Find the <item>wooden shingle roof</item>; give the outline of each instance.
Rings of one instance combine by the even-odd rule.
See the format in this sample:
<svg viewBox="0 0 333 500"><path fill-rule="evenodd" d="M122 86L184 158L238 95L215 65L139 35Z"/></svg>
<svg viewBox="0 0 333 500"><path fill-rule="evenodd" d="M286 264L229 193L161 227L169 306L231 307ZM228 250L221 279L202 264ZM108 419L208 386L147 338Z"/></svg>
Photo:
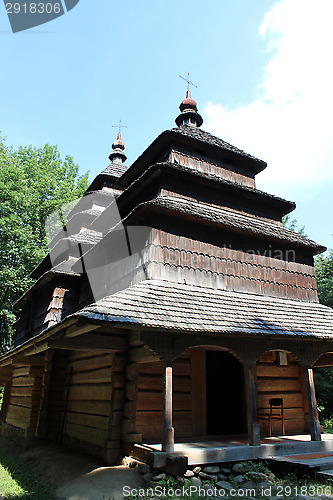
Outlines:
<svg viewBox="0 0 333 500"><path fill-rule="evenodd" d="M98 321L106 321L123 326L127 325L136 328L147 328L188 332L215 333L241 335L302 337L329 339L333 339L333 309L317 303L307 303L252 294L212 289L189 285L153 280L146 280L105 298L84 308L73 316Z"/></svg>
<svg viewBox="0 0 333 500"><path fill-rule="evenodd" d="M182 198L178 198L166 196L161 196L147 202L139 204L136 208L137 211L145 207L150 207L155 206L169 211L187 215L221 225L235 230L241 232L246 232L252 234L309 248L316 254L325 251L326 248L307 238L298 233L286 228L281 222L247 213L234 210L219 206L203 203Z"/></svg>

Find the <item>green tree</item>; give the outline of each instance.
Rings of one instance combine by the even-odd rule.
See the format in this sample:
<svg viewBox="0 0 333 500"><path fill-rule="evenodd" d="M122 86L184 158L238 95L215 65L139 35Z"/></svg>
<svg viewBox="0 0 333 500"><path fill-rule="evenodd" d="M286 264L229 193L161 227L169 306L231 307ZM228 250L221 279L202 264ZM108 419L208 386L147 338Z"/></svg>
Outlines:
<svg viewBox="0 0 333 500"><path fill-rule="evenodd" d="M333 251L332 249L327 257L320 255L316 258L315 262L315 266L319 299L321 303L330 307L333 307Z"/></svg>
<svg viewBox="0 0 333 500"><path fill-rule="evenodd" d="M315 266L319 301L326 306L333 307L333 249L327 256L319 255L315 260ZM315 378L318 406L323 408L320 414L321 418L332 418L333 412L333 393L332 389L333 383L333 367L323 367L315 370Z"/></svg>
<svg viewBox="0 0 333 500"><path fill-rule="evenodd" d="M6 145L4 140L0 135L0 290L0 352L10 346L14 323L16 318L13 309L13 304L33 283L30 274L40 261L48 252L45 231L45 221L48 215L64 204L82 196L88 185L88 173L82 176L78 175L79 169L70 156L62 159L57 146L46 145L42 148L37 148L32 146L15 149Z"/></svg>

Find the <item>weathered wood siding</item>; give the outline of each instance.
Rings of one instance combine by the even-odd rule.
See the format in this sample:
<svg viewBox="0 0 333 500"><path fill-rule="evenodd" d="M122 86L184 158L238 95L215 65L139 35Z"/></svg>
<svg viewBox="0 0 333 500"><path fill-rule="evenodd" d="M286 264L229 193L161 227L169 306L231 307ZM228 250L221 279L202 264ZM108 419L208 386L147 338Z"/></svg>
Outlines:
<svg viewBox="0 0 333 500"><path fill-rule="evenodd" d="M163 362L154 362L152 363L144 363L139 365L138 393L136 419L137 432L141 433L143 440L155 439L160 442L162 431L163 386ZM191 403L191 369L189 353L185 353L173 362L173 424L175 431L175 438L188 437L192 435Z"/></svg>
<svg viewBox="0 0 333 500"><path fill-rule="evenodd" d="M42 379L43 369L39 367L33 367L27 366L13 369L13 375L9 403L6 418L6 422L27 432L27 435L34 435L35 428L36 428L40 403L42 384Z"/></svg>
<svg viewBox="0 0 333 500"><path fill-rule="evenodd" d="M109 418L111 407L112 382L111 377L112 371L113 355L108 354L94 355L87 353L77 352L79 353L72 352L69 357L67 368L67 378L64 390L64 418L63 429L64 441L66 441L66 437L73 438L99 447L104 448L108 436Z"/></svg>
<svg viewBox="0 0 333 500"><path fill-rule="evenodd" d="M286 434L301 433L307 431L308 419L308 409L305 388L304 368L300 365L292 355L288 355L289 361L288 366L277 366L276 359L276 353L270 351L260 358L256 365L256 376L257 402L258 412L266 412L269 407L269 399L274 397L283 398L284 405L285 425ZM273 424L273 434L281 434L281 422L277 422ZM264 421L259 421L260 427L264 434L268 434L268 422Z"/></svg>
<svg viewBox="0 0 333 500"><path fill-rule="evenodd" d="M237 291L242 291L276 297L280 297L311 302L318 302L314 267L296 262L289 262L276 258L214 245L201 241L169 233L154 228L151 239L150 255L145 258L149 261L148 273L151 279L158 279L228 290Z"/></svg>
<svg viewBox="0 0 333 500"><path fill-rule="evenodd" d="M228 164L226 161L220 164L217 162L213 163L207 159L196 157L187 153L172 149L168 156L168 161L178 163L194 170L217 176L218 177L247 186L255 187L255 178L234 171L235 165Z"/></svg>

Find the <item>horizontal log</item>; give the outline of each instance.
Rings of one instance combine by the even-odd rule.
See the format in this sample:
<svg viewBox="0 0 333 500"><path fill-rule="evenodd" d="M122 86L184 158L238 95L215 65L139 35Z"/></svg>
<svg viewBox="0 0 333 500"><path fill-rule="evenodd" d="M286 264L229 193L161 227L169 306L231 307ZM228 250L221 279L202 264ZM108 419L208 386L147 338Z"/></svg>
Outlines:
<svg viewBox="0 0 333 500"><path fill-rule="evenodd" d="M39 376L40 377L42 376L43 372L43 368L39 367L30 366L26 366L24 367L18 368L14 368L13 373L13 379L23 376L29 376L34 378Z"/></svg>
<svg viewBox="0 0 333 500"><path fill-rule="evenodd" d="M129 361L131 362L146 363L146 362L159 361L160 358L158 357L156 353L146 347L134 347L129 350Z"/></svg>
<svg viewBox="0 0 333 500"><path fill-rule="evenodd" d="M11 392L11 396L17 396L32 397L34 392L32 387L12 387ZM40 393L39 389L37 392Z"/></svg>
<svg viewBox="0 0 333 500"><path fill-rule="evenodd" d="M284 406L286 408L294 408L298 407L303 408L303 395L299 392L290 393L274 392L276 393L258 394L257 399L257 406L264 407L269 407L269 399L275 397L279 397L283 398Z"/></svg>
<svg viewBox="0 0 333 500"><path fill-rule="evenodd" d="M70 387L69 396L69 400L88 400L111 401L111 384L94 384L92 385L75 385Z"/></svg>
<svg viewBox="0 0 333 500"><path fill-rule="evenodd" d="M16 356L12 358L12 365L16 367L35 366L44 367L45 361L45 360L44 356L40 355L36 356L31 355L29 356Z"/></svg>
<svg viewBox="0 0 333 500"><path fill-rule="evenodd" d="M31 377L25 376L21 376L23 377L15 377L12 382L12 387L31 387L34 385L35 379ZM41 388L42 380L42 379L40 379L40 386Z"/></svg>
<svg viewBox="0 0 333 500"><path fill-rule="evenodd" d="M94 415L107 416L110 414L110 401L79 401L69 400L67 408L69 412L81 413Z"/></svg>
<svg viewBox="0 0 333 500"><path fill-rule="evenodd" d="M304 418L304 412L303 408L286 408L288 409L284 409L284 414L285 420L296 419L300 419ZM269 409L266 407L258 407L258 414L264 414L269 415ZM277 414L277 410L273 413Z"/></svg>
<svg viewBox="0 0 333 500"><path fill-rule="evenodd" d="M108 424L109 420L108 416L103 416L91 415L83 413L79 413L67 412L66 415L66 422L81 425L88 427L92 427L97 429L106 430L108 429Z"/></svg>
<svg viewBox="0 0 333 500"><path fill-rule="evenodd" d="M9 415L11 416L7 416L6 421L9 424L20 429L25 430L29 427L30 423L25 421L21 421L20 419L15 417L15 415Z"/></svg>
<svg viewBox="0 0 333 500"><path fill-rule="evenodd" d="M155 439L160 442L162 430L162 424L163 416L162 412L142 411L137 412L136 425L137 423L137 432L142 434L142 439ZM176 437L190 437L192 433L191 412L181 412L173 411L173 424Z"/></svg>
<svg viewBox="0 0 333 500"><path fill-rule="evenodd" d="M16 396L11 395L10 398L10 404L24 407L29 408L31 407L31 397L27 396L28 397Z"/></svg>
<svg viewBox="0 0 333 500"><path fill-rule="evenodd" d="M138 391L137 409L142 411L148 408L152 410L161 410L163 407L163 393L157 392L144 392ZM176 410L191 410L191 395L183 393L174 393L173 396L173 408Z"/></svg>
<svg viewBox="0 0 333 500"><path fill-rule="evenodd" d="M280 379L282 380L270 378L259 378L256 383L257 390L258 392L281 391L281 392L288 391L300 391L300 383L299 379Z"/></svg>
<svg viewBox="0 0 333 500"><path fill-rule="evenodd" d="M113 354L108 354L110 355L106 355L90 358L92 359L84 359L79 361L75 361L69 364L73 367L73 373L78 372L88 371L112 366L113 358Z"/></svg>
<svg viewBox="0 0 333 500"><path fill-rule="evenodd" d="M83 350L96 351L100 350L105 351L112 351L114 352L127 350L128 346L128 342L126 336L117 336L110 334L103 335L96 333L94 334L84 334L76 336L73 338L60 338L53 341L49 341L48 346L52 348L71 350Z"/></svg>
<svg viewBox="0 0 333 500"><path fill-rule="evenodd" d="M71 380L71 384L76 384L89 383L93 384L98 383L111 383L111 366L106 368L101 368L96 370L83 372L73 372Z"/></svg>
<svg viewBox="0 0 333 500"><path fill-rule="evenodd" d="M64 434L68 436L79 440L85 442L101 447L103 446L107 438L107 434L105 430L96 429L67 422L64 427Z"/></svg>
<svg viewBox="0 0 333 500"><path fill-rule="evenodd" d="M81 335L85 333L91 332L98 329L99 327L98 325L94 325L90 324L81 325L75 324L66 329L66 337L75 337L79 335Z"/></svg>
<svg viewBox="0 0 333 500"><path fill-rule="evenodd" d="M263 377L292 378L299 378L299 367L295 365L287 366L278 366L274 365L269 366L265 365L258 365L256 368L256 372L257 378Z"/></svg>
<svg viewBox="0 0 333 500"><path fill-rule="evenodd" d="M156 391L163 391L163 380L162 376L158 375L148 374L140 374L138 382L138 388L142 391L147 391L151 390ZM186 392L191 393L191 382L189 378L185 377L173 376L173 391L182 392Z"/></svg>
<svg viewBox="0 0 333 500"><path fill-rule="evenodd" d="M286 434L298 433L302 433L305 432L305 423L304 416L303 418L286 420L285 423L285 428ZM273 430L272 434L274 435L278 435L282 434L282 422L277 421L273 423ZM264 421L259 421L260 428L268 432L268 423Z"/></svg>

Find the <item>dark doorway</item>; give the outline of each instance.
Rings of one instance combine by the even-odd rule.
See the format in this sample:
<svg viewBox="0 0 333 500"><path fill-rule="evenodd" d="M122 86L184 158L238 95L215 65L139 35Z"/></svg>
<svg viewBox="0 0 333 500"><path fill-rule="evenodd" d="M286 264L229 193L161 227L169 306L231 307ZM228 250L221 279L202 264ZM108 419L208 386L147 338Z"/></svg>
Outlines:
<svg viewBox="0 0 333 500"><path fill-rule="evenodd" d="M241 434L245 432L245 410L243 392L243 372L241 363L232 355L228 352L222 351L206 351L206 373L207 415L207 435L220 435Z"/></svg>

